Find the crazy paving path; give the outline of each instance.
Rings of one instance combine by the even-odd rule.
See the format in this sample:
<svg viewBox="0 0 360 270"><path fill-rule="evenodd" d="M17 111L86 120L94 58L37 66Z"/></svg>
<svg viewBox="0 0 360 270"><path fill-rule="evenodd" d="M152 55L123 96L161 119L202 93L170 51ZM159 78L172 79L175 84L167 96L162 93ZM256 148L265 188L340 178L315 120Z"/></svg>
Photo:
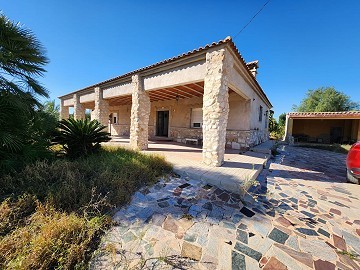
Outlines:
<svg viewBox="0 0 360 270"><path fill-rule="evenodd" d="M283 147L280 153L262 173L250 191L254 198L248 196L241 200L239 196L194 180L172 177L162 180L153 187L144 189L135 194L130 204L119 211L114 218L118 225L113 227L104 238L101 246L91 264L91 269L277 269L327 269L360 269L360 262L357 256L360 252L360 186L345 182L345 155L319 150L290 147Z"/></svg>

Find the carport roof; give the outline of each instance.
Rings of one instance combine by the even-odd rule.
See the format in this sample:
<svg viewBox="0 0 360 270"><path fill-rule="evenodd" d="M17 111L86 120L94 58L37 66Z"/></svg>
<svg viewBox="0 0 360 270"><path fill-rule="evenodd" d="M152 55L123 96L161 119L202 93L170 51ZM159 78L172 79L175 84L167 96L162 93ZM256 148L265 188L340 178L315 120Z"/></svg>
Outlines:
<svg viewBox="0 0 360 270"><path fill-rule="evenodd" d="M287 113L288 117L294 119L360 119L360 111L345 111L343 112L293 112Z"/></svg>

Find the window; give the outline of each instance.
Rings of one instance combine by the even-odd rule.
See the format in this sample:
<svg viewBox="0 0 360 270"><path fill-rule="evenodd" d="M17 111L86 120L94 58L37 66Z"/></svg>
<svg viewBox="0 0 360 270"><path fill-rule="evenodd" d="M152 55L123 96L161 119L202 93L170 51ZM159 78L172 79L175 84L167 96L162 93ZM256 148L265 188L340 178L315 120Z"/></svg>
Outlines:
<svg viewBox="0 0 360 270"><path fill-rule="evenodd" d="M202 108L193 108L191 112L191 128L202 128L203 121L203 117Z"/></svg>
<svg viewBox="0 0 360 270"><path fill-rule="evenodd" d="M259 122L262 122L263 111L263 107L261 105L259 108Z"/></svg>
<svg viewBox="0 0 360 270"><path fill-rule="evenodd" d="M269 118L268 113L268 109L265 113L265 129L268 128L268 122Z"/></svg>
<svg viewBox="0 0 360 270"><path fill-rule="evenodd" d="M112 124L118 124L118 114L115 112L116 113L112 113Z"/></svg>

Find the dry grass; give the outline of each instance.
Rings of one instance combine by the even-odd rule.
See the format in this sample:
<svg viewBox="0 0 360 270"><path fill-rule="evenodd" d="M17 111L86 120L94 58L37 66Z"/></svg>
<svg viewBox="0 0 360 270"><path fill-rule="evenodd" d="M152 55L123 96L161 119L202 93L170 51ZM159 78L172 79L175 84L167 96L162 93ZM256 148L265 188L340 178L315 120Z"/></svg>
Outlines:
<svg viewBox="0 0 360 270"><path fill-rule="evenodd" d="M73 213L68 214L64 212L56 211L51 205L38 203L35 212L22 220L23 226L16 226L11 232L0 238L0 266L4 269L63 269L86 268L86 264L91 254L91 246L95 245L104 228L109 224L109 220L106 216L98 217L94 217L88 220ZM5 206L8 202L2 203L2 208L12 208L9 205Z"/></svg>
<svg viewBox="0 0 360 270"><path fill-rule="evenodd" d="M118 148L104 150L97 154L81 159L71 161L64 159L59 159L51 162L47 161L40 161L26 167L21 171L11 175L0 176L0 249L0 269L85 269L92 252L97 247L99 238L110 223L111 210L128 202L132 194L142 186L155 183L158 177L171 171L171 167L162 157L146 155L136 152Z"/></svg>

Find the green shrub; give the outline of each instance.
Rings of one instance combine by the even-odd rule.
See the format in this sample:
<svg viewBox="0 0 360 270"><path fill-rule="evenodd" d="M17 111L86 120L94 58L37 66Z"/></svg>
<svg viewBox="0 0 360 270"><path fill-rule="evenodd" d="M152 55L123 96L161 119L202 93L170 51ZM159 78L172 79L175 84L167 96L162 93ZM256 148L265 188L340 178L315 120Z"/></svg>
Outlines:
<svg viewBox="0 0 360 270"><path fill-rule="evenodd" d="M0 230L0 269L85 269L92 251L96 249L103 231L110 223L110 216L112 208L121 206L129 201L133 193L142 186L155 183L158 177L171 171L171 166L161 157L119 148L106 148L93 155L73 160L63 159L38 161L27 166L19 172L0 176Z"/></svg>
<svg viewBox="0 0 360 270"><path fill-rule="evenodd" d="M71 118L59 121L58 130L54 133L53 144L59 144L63 146L65 151L69 157L73 158L94 153L100 149L100 143L109 141L111 139L108 133L103 131L106 127L100 124L98 121L94 120L85 119L85 120L80 119L76 120Z"/></svg>
<svg viewBox="0 0 360 270"><path fill-rule="evenodd" d="M111 148L99 151L99 153L75 160L59 159L52 161L39 161L27 166L21 171L17 173L0 177L0 198L12 193L15 197L25 193L36 196L41 201L51 201L56 208L68 211L77 211L88 203L91 199L94 188L96 194L101 194L101 196L107 196L108 203L112 205L121 205L127 202L133 193L142 186L155 183L158 177L171 171L171 167L162 157L153 155L148 155L133 151L120 148Z"/></svg>

